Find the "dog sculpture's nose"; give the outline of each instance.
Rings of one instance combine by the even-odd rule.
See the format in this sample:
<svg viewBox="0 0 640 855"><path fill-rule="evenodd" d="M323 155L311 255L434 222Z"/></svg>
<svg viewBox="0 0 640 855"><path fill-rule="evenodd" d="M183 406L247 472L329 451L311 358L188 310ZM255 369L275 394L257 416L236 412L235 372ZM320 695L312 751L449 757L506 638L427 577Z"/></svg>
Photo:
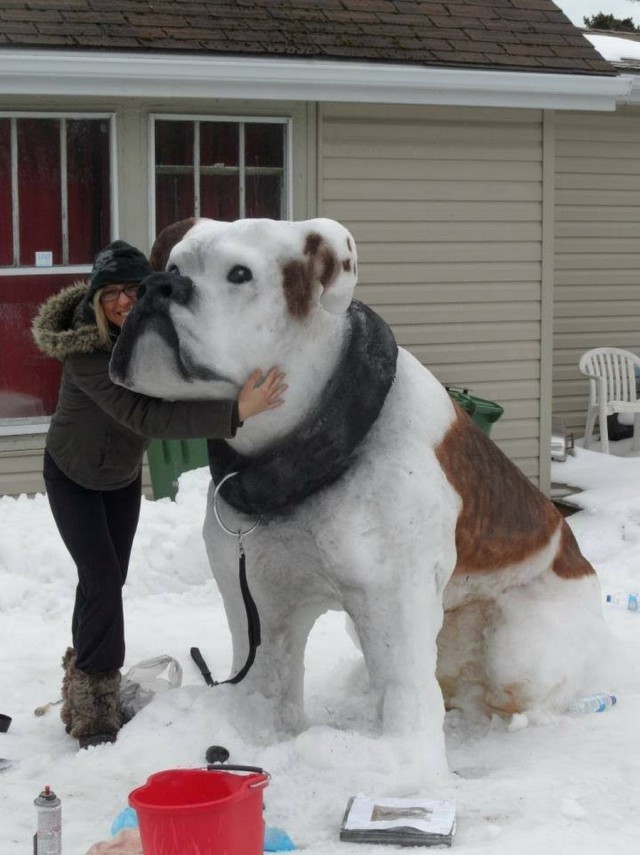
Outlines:
<svg viewBox="0 0 640 855"><path fill-rule="evenodd" d="M176 302L183 305L187 304L191 298L194 290L194 285L190 278L170 273L158 272L149 275L142 282L138 290L138 301L144 300L145 306L150 309L159 308L169 302Z"/></svg>

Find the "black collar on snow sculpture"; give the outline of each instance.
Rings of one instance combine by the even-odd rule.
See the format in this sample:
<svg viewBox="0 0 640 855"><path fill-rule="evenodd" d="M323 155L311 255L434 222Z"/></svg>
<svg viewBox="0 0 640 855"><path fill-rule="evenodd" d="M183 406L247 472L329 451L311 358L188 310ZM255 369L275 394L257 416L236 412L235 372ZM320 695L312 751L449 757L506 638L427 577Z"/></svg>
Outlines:
<svg viewBox="0 0 640 855"><path fill-rule="evenodd" d="M317 405L306 420L293 432L254 458L238 454L225 440L208 440L210 468L214 483L218 484L227 473L237 471L238 475L225 483L219 492L233 508L248 514L283 513L314 493L338 479L350 466L360 443L379 415L395 376L397 356L397 345L391 329L374 311L354 300L347 311L348 332L338 364Z"/></svg>

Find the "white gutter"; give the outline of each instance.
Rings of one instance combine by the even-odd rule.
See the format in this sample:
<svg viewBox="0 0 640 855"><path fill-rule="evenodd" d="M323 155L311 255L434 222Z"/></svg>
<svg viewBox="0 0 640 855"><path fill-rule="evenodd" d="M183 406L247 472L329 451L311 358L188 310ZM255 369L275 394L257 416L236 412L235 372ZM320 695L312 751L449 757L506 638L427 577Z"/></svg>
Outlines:
<svg viewBox="0 0 640 855"><path fill-rule="evenodd" d="M0 49L0 94L14 95L207 98L237 98L263 100L328 101L510 107L588 110L615 110L616 101L628 94L630 83L626 78L582 75L455 69L389 64L272 58L257 58L87 51L58 51L27 49Z"/></svg>
<svg viewBox="0 0 640 855"><path fill-rule="evenodd" d="M619 104L634 105L640 105L640 69L637 71L621 67L622 74L621 77L629 81L629 90L626 95L622 96L619 100Z"/></svg>

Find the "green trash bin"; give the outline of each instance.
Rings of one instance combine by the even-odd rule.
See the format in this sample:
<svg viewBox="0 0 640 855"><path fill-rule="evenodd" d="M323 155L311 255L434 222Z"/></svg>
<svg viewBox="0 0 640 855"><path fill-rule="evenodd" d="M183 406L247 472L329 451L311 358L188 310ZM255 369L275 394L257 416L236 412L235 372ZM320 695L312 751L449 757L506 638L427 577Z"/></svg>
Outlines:
<svg viewBox="0 0 640 855"><path fill-rule="evenodd" d="M463 408L471 417L474 422L486 435L490 435L492 426L504 413L504 408L496 403L470 394L467 388L459 389L453 387L445 386L451 398Z"/></svg>
<svg viewBox="0 0 640 855"><path fill-rule="evenodd" d="M152 485L155 499L168 497L174 500L177 493L179 476L185 472L209 465L207 449L207 443L205 439L192 439L190 440L156 440L151 443L147 452Z"/></svg>

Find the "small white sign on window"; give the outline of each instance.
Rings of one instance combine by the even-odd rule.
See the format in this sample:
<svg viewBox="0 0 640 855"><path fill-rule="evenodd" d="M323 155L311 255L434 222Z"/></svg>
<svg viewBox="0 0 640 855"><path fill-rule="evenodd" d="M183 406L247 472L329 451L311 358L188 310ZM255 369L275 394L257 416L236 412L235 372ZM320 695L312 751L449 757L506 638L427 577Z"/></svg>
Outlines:
<svg viewBox="0 0 640 855"><path fill-rule="evenodd" d="M35 267L49 267L53 266L53 255L52 251L35 251Z"/></svg>

